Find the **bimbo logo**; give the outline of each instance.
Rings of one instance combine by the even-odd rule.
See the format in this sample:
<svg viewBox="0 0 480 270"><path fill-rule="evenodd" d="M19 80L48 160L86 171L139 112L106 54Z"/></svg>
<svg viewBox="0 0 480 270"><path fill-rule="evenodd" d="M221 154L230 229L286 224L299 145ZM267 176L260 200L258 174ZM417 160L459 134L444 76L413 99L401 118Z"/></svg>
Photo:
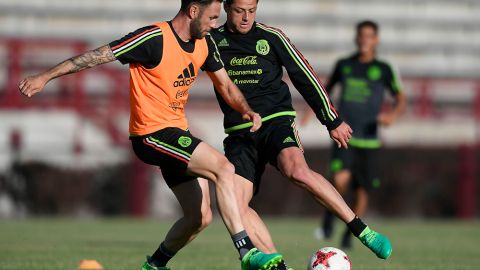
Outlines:
<svg viewBox="0 0 480 270"><path fill-rule="evenodd" d="M256 65L257 63L257 56L246 56L248 57L240 58L235 57L231 59L230 64L232 66L241 66L252 65Z"/></svg>

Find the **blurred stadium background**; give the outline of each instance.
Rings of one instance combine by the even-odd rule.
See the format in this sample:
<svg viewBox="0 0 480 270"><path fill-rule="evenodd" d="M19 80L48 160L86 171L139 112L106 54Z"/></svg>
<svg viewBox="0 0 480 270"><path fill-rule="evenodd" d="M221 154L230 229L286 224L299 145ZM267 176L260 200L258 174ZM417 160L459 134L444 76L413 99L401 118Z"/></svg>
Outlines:
<svg viewBox="0 0 480 270"><path fill-rule="evenodd" d="M0 140L0 219L46 216L88 217L123 216L171 218L178 215L180 209L161 179L158 169L141 164L133 155L128 138L128 68L117 62L65 77L50 83L43 93L31 99L23 98L16 89L21 77L46 69L69 57L105 44L139 27L175 16L180 4L178 0L82 0L0 0ZM381 43L379 55L395 64L400 71L408 101L408 111L395 125L380 132L385 145L381 163L382 186L372 193L369 216L404 218L447 218L478 219L480 212L480 170L480 15L480 0L260 0L257 20L282 29L304 54L323 79L328 75L336 59L353 51L354 24L363 19L373 19L381 24ZM253 202L261 214L272 216L319 216L323 210L304 192L288 183L271 167L264 177L263 188L271 189ZM191 92L187 112L192 132L221 151L223 138L222 117L208 78L202 74ZM311 121L308 125L299 127L309 164L323 174L328 174L329 144L328 134L318 121ZM299 94L292 89L296 109L301 112L306 108Z"/></svg>

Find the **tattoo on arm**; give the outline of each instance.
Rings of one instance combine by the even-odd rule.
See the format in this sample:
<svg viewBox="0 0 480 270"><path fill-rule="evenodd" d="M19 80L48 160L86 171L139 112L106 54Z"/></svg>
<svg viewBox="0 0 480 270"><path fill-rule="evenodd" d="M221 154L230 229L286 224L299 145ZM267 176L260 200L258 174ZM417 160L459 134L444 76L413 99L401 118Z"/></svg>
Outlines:
<svg viewBox="0 0 480 270"><path fill-rule="evenodd" d="M55 67L50 71L50 77L54 78L68 74L74 73L89 68L102 64L114 61L116 59L109 45L106 45L101 47L94 50L88 51L80 55L71 58L61 63Z"/></svg>
<svg viewBox="0 0 480 270"><path fill-rule="evenodd" d="M97 49L90 51L78 56L74 57L70 59L74 66L71 72L77 72L84 69L93 67L97 65L107 63L116 60L109 46L104 46Z"/></svg>

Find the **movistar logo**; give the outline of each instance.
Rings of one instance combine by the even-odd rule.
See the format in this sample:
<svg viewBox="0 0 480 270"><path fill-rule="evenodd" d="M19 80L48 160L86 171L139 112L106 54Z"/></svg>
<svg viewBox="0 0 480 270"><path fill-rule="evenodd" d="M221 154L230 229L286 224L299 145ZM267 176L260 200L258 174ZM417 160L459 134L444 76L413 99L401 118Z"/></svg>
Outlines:
<svg viewBox="0 0 480 270"><path fill-rule="evenodd" d="M228 47L229 45L229 44L226 38L222 39L217 45L219 47Z"/></svg>
<svg viewBox="0 0 480 270"><path fill-rule="evenodd" d="M195 80L196 78L196 76L193 64L191 63L190 63L187 68L185 68L181 74L177 77L178 80L174 82L173 86L175 87L179 87L188 86L192 84Z"/></svg>
<svg viewBox="0 0 480 270"><path fill-rule="evenodd" d="M240 58L235 57L231 59L230 64L232 66L241 66L252 65L256 65L257 63L257 56L246 56L248 57Z"/></svg>

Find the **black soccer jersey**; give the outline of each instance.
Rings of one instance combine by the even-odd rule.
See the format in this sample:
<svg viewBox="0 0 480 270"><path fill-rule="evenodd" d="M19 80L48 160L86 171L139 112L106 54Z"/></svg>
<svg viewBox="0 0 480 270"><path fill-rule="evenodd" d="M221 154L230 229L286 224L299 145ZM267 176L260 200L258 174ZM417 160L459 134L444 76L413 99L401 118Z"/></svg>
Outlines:
<svg viewBox="0 0 480 270"><path fill-rule="evenodd" d="M363 63L359 61L359 56L356 54L347 58L338 61L325 89L327 89L329 93L337 82L341 84L341 96L339 104L339 112L342 118L350 125L353 130L353 137L349 143L354 146L373 148L380 145L377 139L377 119L384 97L384 93L387 88L395 96L401 89L400 82L396 74L389 64L383 61L376 59L368 63Z"/></svg>
<svg viewBox="0 0 480 270"><path fill-rule="evenodd" d="M312 68L299 51L295 48L287 37L279 30L260 23L254 23L252 29L246 34L231 33L225 25L213 30L211 34L216 43L229 76L242 92L253 110L259 113L264 121L280 116L294 116L295 112L292 106L292 101L288 86L282 79L284 66L292 82L316 114L318 119L330 130L336 128L341 122L326 92ZM226 133L247 128L248 124L242 119L241 114L231 109L218 93L217 98L224 115L224 125Z"/></svg>
<svg viewBox="0 0 480 270"><path fill-rule="evenodd" d="M151 25L136 30L117 40L113 41L109 44L117 60L118 60L123 64L139 64L149 69L154 68L161 63L163 52L163 34L159 27L155 25ZM206 39L209 50L209 54L205 62L202 67L203 70L213 72L217 71L223 67L221 61L217 61L218 52L214 43L210 35L206 35ZM193 40L186 42L180 39L180 38L173 28L171 23L169 20L169 24L178 42L184 51L189 52L193 52L195 48L195 41Z"/></svg>

